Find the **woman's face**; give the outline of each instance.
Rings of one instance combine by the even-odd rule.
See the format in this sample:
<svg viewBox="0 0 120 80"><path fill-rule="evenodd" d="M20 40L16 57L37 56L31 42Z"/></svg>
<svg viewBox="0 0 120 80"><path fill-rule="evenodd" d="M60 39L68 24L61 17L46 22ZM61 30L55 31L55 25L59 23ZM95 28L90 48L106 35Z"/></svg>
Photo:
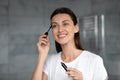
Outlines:
<svg viewBox="0 0 120 80"><path fill-rule="evenodd" d="M74 24L71 18L68 14L58 14L53 17L51 22L52 26L52 33L54 38L58 43L62 45L66 44L70 42L71 44L71 42L74 43L74 33L78 32L79 28L78 29L78 25L74 25Z"/></svg>

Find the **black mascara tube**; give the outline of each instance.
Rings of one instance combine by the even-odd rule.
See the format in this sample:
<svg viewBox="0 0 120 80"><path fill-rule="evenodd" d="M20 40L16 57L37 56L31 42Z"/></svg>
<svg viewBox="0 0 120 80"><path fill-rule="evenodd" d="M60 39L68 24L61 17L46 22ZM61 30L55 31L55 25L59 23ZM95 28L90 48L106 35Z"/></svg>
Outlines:
<svg viewBox="0 0 120 80"><path fill-rule="evenodd" d="M67 67L62 61L61 63L62 67L66 70L64 71L67 71Z"/></svg>

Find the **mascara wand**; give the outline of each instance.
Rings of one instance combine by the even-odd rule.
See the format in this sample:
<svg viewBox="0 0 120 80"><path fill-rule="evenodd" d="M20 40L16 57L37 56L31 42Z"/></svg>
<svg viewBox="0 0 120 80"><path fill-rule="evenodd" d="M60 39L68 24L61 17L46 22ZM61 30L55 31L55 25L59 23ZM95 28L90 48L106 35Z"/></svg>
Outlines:
<svg viewBox="0 0 120 80"><path fill-rule="evenodd" d="M45 31L45 35L48 35L48 33L52 26L50 26L48 30L47 31L46 33Z"/></svg>

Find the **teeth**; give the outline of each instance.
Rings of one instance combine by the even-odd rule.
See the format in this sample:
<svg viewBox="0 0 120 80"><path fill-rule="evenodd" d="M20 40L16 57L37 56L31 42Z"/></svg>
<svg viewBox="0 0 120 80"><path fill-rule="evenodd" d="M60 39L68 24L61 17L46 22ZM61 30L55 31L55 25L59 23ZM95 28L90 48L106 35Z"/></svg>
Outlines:
<svg viewBox="0 0 120 80"><path fill-rule="evenodd" d="M61 38L67 36L65 35L59 35L57 36Z"/></svg>

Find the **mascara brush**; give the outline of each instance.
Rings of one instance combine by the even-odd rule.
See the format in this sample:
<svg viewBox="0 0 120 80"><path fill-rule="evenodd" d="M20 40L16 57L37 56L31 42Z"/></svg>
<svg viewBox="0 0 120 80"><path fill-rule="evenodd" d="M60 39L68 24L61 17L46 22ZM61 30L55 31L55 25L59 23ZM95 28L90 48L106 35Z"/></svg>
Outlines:
<svg viewBox="0 0 120 80"><path fill-rule="evenodd" d="M45 35L48 35L48 33L50 30L52 26L48 27L50 28L45 32Z"/></svg>

